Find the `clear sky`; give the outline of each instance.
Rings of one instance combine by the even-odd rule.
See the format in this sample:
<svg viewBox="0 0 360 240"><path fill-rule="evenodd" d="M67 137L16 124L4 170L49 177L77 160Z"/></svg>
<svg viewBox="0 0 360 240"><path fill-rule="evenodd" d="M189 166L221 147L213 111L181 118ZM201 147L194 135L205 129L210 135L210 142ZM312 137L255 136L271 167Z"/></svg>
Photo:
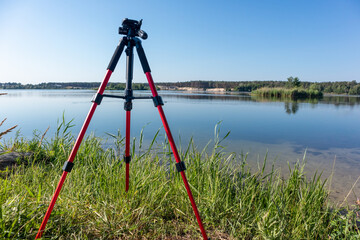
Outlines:
<svg viewBox="0 0 360 240"><path fill-rule="evenodd" d="M360 81L360 0L303 0L299 1L271 0L244 1L196 0L103 0L0 0L0 82L38 83L42 82L101 81L120 37L118 30L123 18L144 19L142 28L150 37L142 43L148 58L155 82L201 80L249 81L254 80L285 80L290 76L298 76L301 81ZM125 81L125 58L124 53L111 80L113 82ZM134 82L147 82L136 55L134 74Z"/></svg>

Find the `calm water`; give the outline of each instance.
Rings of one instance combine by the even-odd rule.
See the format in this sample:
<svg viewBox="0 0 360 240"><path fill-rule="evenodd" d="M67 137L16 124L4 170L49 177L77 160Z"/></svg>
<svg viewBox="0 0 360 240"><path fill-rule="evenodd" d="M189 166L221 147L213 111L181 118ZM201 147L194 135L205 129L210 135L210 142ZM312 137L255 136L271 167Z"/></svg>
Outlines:
<svg viewBox="0 0 360 240"><path fill-rule="evenodd" d="M283 169L286 176L287 162L293 165L298 159L302 159L306 150L307 172L311 174L316 170L323 171L325 178L329 176L336 158L335 171L331 187L333 197L339 201L343 200L360 174L360 97L328 96L319 101L309 102L293 102L275 101L236 94L211 94L168 92L159 92L165 102L164 109L175 139L181 138L184 145L191 136L200 149L205 146L208 141L214 137L214 126L221 121L221 135L231 132L224 144L228 152L248 153L249 165L256 166L268 153L268 160L275 161L276 166ZM17 124L22 136L31 138L34 129L44 132L50 125L49 136L56 130L57 122L64 112L66 120L74 119L75 127L71 130L76 136L79 131L91 105L90 99L95 92L90 90L1 90L5 95L0 96L0 120L7 118L0 131ZM93 132L98 136L104 137L108 133L116 134L119 129L124 134L125 114L123 107L123 100L105 98L97 109L87 132ZM144 125L145 143L153 138L156 131L162 126L158 113L151 100L134 100L133 105L131 128L132 136L138 137ZM360 184L357 183L349 197L350 201L360 196ZM136 95L150 95L150 92L136 92ZM6 135L5 140L14 137L13 133ZM123 94L114 90L113 94Z"/></svg>

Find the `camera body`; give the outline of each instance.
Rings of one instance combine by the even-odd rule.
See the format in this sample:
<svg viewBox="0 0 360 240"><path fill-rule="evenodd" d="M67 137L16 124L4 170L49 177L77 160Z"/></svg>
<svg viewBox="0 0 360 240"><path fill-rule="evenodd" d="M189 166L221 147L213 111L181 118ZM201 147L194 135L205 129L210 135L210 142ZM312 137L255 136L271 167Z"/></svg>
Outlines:
<svg viewBox="0 0 360 240"><path fill-rule="evenodd" d="M139 21L126 18L125 18L122 23L122 27L119 27L119 34L126 35L130 37L135 37L137 36L145 40L148 36L146 32L140 29L142 24L142 19Z"/></svg>

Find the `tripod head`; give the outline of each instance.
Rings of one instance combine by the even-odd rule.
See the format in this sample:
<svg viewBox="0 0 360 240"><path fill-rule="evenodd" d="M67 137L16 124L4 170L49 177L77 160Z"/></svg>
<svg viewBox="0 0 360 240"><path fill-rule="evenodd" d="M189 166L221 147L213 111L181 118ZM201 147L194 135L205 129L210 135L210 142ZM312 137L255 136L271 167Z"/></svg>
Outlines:
<svg viewBox="0 0 360 240"><path fill-rule="evenodd" d="M119 34L126 35L129 37L134 37L136 36L141 38L145 40L148 36L146 32L140 29L142 24L142 19L139 21L134 20L126 18L125 18L122 23L122 27L119 27Z"/></svg>

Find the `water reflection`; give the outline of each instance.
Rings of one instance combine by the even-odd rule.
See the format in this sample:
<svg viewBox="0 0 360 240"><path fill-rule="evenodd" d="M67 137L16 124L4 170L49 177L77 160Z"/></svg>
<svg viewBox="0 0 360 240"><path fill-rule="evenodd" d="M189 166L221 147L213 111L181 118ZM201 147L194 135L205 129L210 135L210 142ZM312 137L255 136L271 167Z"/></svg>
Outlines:
<svg viewBox="0 0 360 240"><path fill-rule="evenodd" d="M324 96L322 100L321 99L321 103L328 104L332 104L336 106L346 105L351 106L359 105L360 103L360 97L358 96Z"/></svg>
<svg viewBox="0 0 360 240"><path fill-rule="evenodd" d="M299 107L299 104L295 101L293 102L286 102L284 103L285 107L285 110L287 114L294 114L298 111Z"/></svg>
<svg viewBox="0 0 360 240"><path fill-rule="evenodd" d="M6 96L9 98L18 98L35 97L56 98L68 97L73 98L77 98L86 97L95 93L96 93L96 90L26 90L28 89L20 90L8 90L6 89L1 91L6 92Z"/></svg>
<svg viewBox="0 0 360 240"><path fill-rule="evenodd" d="M236 102L240 101L245 102L261 102L259 103L284 102L285 113L290 114L295 114L306 104L311 104L312 107L316 107L316 105L321 104L325 104L334 105L335 107L346 106L354 107L355 106L360 105L360 96L354 96L332 95L326 95L320 99L311 99L293 100L278 98L274 98L255 96L249 94L251 93L220 93L218 94L214 93L208 94L210 93L176 92L166 91L162 91L161 94L162 96L167 97L178 99L184 99L202 101L207 101L211 100L231 102Z"/></svg>
<svg viewBox="0 0 360 240"><path fill-rule="evenodd" d="M333 96L329 95L319 99L314 99L296 100L290 101L286 99L267 98L254 96L251 96L251 100L258 102L284 102L284 106L286 114L296 114L301 106L304 106L304 104L311 104L312 107L316 107L316 105L321 104L326 104L333 105L336 107L346 106L350 106L351 108L355 106L360 105L360 97L358 96Z"/></svg>

